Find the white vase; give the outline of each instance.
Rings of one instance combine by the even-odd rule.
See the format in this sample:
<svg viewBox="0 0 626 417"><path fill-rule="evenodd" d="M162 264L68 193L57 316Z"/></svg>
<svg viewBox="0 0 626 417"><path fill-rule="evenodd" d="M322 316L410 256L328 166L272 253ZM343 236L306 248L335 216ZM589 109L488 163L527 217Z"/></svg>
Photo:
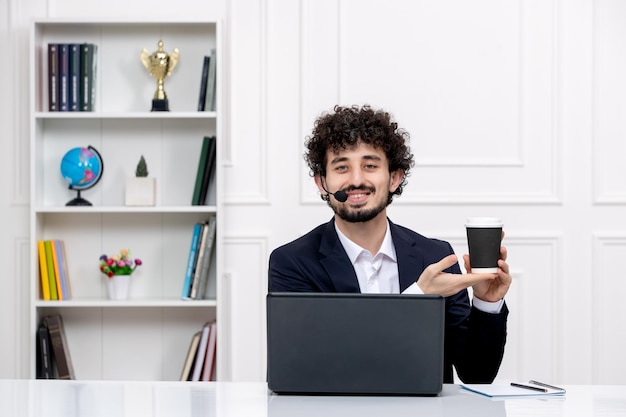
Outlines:
<svg viewBox="0 0 626 417"><path fill-rule="evenodd" d="M156 203L156 179L152 177L126 177L125 203L129 206L154 206Z"/></svg>
<svg viewBox="0 0 626 417"><path fill-rule="evenodd" d="M107 276L107 287L109 298L112 300L127 300L129 291L130 279L131 275L115 275L109 279Z"/></svg>

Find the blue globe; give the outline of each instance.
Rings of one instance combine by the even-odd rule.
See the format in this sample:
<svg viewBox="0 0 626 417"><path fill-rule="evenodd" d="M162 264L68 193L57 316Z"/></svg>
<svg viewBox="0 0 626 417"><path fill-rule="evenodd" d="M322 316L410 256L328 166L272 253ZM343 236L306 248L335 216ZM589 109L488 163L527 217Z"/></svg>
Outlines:
<svg viewBox="0 0 626 417"><path fill-rule="evenodd" d="M103 164L101 156L95 148L89 146L87 147L79 147L71 149L63 156L60 167L61 173L69 188L78 192L77 198L67 203L67 205L92 205L80 197L80 191L88 189L97 184L101 177L103 170Z"/></svg>

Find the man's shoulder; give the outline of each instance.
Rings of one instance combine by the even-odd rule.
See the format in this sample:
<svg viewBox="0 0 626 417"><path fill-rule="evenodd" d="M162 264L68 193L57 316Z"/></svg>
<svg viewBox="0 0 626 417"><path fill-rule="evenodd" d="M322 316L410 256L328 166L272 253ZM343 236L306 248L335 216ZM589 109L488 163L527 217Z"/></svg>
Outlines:
<svg viewBox="0 0 626 417"><path fill-rule="evenodd" d="M403 226L395 224L390 222L391 226L392 235L394 239L403 239L413 243L419 246L426 246L438 248L447 248L451 245L448 242L440 239L432 238L423 235L413 230Z"/></svg>

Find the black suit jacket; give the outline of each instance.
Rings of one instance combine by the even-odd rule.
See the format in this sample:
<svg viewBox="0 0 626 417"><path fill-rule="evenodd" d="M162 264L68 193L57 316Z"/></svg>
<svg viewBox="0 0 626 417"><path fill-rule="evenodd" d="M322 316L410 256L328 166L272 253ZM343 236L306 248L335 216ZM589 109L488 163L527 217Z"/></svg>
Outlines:
<svg viewBox="0 0 626 417"><path fill-rule="evenodd" d="M269 292L320 292L359 293L360 289L355 271L338 237L333 220L317 227L305 235L274 250L270 256L269 265ZM506 323L508 310L505 304L499 314L485 313L471 306L467 290L446 298L446 320L444 358L444 382L453 383L453 365L460 379L466 383L490 383L494 380L502 360L506 338ZM428 265L439 261L454 251L448 242L427 238L408 229L389 222L398 262L399 284L401 292L414 283ZM456 264L445 272L461 274L460 266Z"/></svg>

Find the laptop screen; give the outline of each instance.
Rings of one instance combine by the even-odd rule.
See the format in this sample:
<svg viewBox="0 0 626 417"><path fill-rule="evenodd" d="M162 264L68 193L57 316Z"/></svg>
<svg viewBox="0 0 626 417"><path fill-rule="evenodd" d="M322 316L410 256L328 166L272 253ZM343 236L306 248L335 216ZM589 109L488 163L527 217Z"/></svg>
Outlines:
<svg viewBox="0 0 626 417"><path fill-rule="evenodd" d="M443 377L444 301L442 296L418 295L308 293L270 293L267 297L268 388L277 393L324 394L436 395L441 393Z"/></svg>

